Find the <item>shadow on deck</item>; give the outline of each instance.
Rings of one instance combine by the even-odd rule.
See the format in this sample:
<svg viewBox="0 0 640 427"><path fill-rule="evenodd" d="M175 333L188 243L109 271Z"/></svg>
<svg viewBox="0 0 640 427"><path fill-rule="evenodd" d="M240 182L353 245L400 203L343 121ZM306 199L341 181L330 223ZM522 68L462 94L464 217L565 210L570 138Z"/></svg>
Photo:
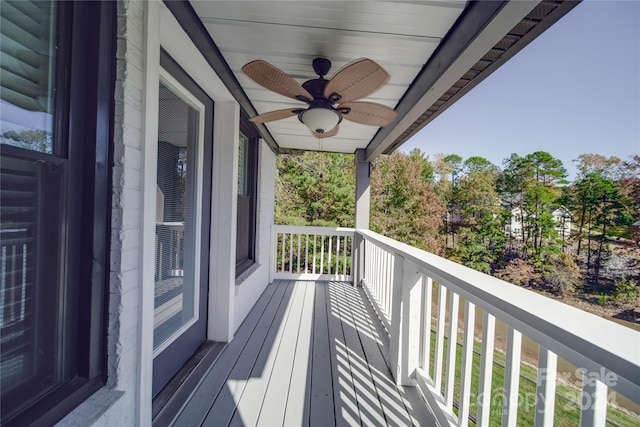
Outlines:
<svg viewBox="0 0 640 427"><path fill-rule="evenodd" d="M237 332L234 339L223 351L197 386L191 397L174 420L173 425L242 426L322 426L435 425L435 421L416 389L395 386L388 365L388 338L361 289L339 282L282 281L269 285Z"/></svg>

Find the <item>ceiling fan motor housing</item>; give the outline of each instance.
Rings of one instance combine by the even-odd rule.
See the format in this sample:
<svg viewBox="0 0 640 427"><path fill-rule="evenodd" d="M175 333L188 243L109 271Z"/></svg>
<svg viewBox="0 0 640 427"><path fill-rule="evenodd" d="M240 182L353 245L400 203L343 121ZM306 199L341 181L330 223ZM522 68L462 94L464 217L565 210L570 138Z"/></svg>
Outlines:
<svg viewBox="0 0 640 427"><path fill-rule="evenodd" d="M319 57L314 59L312 64L315 72L321 77L327 75L331 67L331 63L329 59Z"/></svg>

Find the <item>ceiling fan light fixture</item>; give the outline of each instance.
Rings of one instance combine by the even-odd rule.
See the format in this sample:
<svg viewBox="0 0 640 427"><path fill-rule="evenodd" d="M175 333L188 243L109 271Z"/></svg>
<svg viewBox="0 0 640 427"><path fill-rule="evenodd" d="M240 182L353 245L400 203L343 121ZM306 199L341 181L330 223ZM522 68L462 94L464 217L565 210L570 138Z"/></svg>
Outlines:
<svg viewBox="0 0 640 427"><path fill-rule="evenodd" d="M299 120L303 123L313 132L321 134L335 128L340 122L342 118L339 112L332 108L325 108L320 107L316 108L310 108L302 112L299 116Z"/></svg>

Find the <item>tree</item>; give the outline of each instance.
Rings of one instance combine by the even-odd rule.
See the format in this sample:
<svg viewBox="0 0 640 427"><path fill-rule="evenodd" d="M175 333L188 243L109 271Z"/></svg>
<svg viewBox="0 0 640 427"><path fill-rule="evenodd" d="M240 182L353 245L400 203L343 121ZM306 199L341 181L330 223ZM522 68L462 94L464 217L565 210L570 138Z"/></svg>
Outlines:
<svg viewBox="0 0 640 427"><path fill-rule="evenodd" d="M558 185L567 183L564 179L567 173L560 160L553 157L548 153L543 151L537 151L526 157L531 167L532 176L528 183L528 187L525 193L525 210L530 227L533 240L533 248L535 253L539 253L545 238L548 240L555 237L555 223L549 208L557 205L557 201L560 195Z"/></svg>
<svg viewBox="0 0 640 427"><path fill-rule="evenodd" d="M275 219L276 223L296 224L294 223L331 225L348 227L354 224L355 165L352 155L329 153L307 152L302 155L280 155L277 159L278 178L276 182L276 203Z"/></svg>
<svg viewBox="0 0 640 427"><path fill-rule="evenodd" d="M458 196L459 192L458 185L458 179L462 170L462 157L456 154L450 154L448 155L438 155L434 163L434 170L439 177L437 185L437 192L445 202L446 210L444 220L445 244L449 247L449 236L451 234L452 246L455 246L455 236L459 223L459 219L457 211Z"/></svg>
<svg viewBox="0 0 640 427"><path fill-rule="evenodd" d="M573 259L572 255L565 253L548 256L544 264L545 265L543 276L547 284L556 292L564 297L568 292L572 291L579 286L582 276L579 268Z"/></svg>
<svg viewBox="0 0 640 427"><path fill-rule="evenodd" d="M427 182L434 183L434 169L428 157L418 148L414 148L409 154L409 158L413 161L419 163L421 166L421 175L422 181Z"/></svg>
<svg viewBox="0 0 640 427"><path fill-rule="evenodd" d="M53 135L51 131L33 129L35 130L26 130L19 133L12 130L2 133L0 140L5 144L19 147L41 152L52 153L53 147Z"/></svg>
<svg viewBox="0 0 640 427"><path fill-rule="evenodd" d="M504 205L507 211L505 220L511 222L511 212L517 210L522 215L525 211L524 206L525 196L532 173L529 160L514 153L511 156L503 161L503 168L502 172L498 178L498 191L502 196ZM523 226L520 231L520 239L522 243L522 255L526 256L526 247L528 242L529 236L527 232L527 228ZM510 238L509 247L512 246L512 237L510 232Z"/></svg>
<svg viewBox="0 0 640 427"><path fill-rule="evenodd" d="M603 264L603 251L607 234L607 228L614 224L623 207L620 201L620 193L616 183L612 180L596 175L595 196L595 200L597 205L595 222L600 228L599 242L597 252L594 268L594 279L595 283L599 282L601 268Z"/></svg>
<svg viewBox="0 0 640 427"><path fill-rule="evenodd" d="M596 173L602 176L615 180L620 179L621 168L622 164L620 158L614 156L608 157L598 154L583 153L573 160L579 172L577 175L577 180L582 179L591 173Z"/></svg>
<svg viewBox="0 0 640 427"><path fill-rule="evenodd" d="M540 274L536 272L535 268L531 263L521 258L515 258L507 263L503 268L495 272L495 276L501 279L520 286L528 286L540 279Z"/></svg>
<svg viewBox="0 0 640 427"><path fill-rule="evenodd" d="M423 180L425 163L419 159L413 158L401 153L395 153L388 156L381 156L377 158L373 165L371 177L371 226L372 230L413 246L436 253L440 251L442 245L438 232L445 210L444 204L440 197L436 194L432 183Z"/></svg>

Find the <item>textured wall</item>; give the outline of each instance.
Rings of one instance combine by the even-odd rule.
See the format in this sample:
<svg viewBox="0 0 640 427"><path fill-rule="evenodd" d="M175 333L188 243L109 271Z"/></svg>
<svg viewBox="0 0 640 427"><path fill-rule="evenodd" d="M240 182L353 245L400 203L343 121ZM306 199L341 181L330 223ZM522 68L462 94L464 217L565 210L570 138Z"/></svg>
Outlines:
<svg viewBox="0 0 640 427"><path fill-rule="evenodd" d="M144 80L143 67L143 50L144 2L138 1L120 0L117 6L117 36L114 135L114 149L111 252L108 339L108 375L107 386L95 394L61 421L59 425L135 425L136 415L136 395L138 347L140 279L140 257L142 181L141 177L142 171L143 117L142 113Z"/></svg>

